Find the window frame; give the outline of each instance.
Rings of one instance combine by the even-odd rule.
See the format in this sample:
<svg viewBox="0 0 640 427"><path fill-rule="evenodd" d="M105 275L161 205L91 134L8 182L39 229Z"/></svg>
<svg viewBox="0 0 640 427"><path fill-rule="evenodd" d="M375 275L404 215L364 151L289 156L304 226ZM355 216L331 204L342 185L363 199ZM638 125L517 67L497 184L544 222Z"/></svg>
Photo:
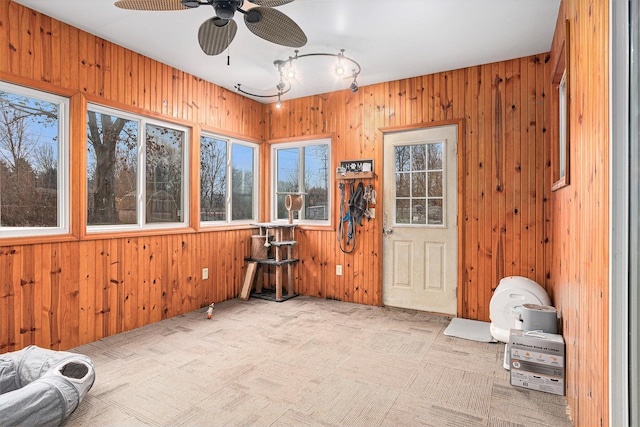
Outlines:
<svg viewBox="0 0 640 427"><path fill-rule="evenodd" d="M202 196L200 182L202 169L200 165L201 161L201 151L202 137L211 138L226 142L226 177L225 188L226 192L225 199L225 220L220 220L202 221L200 212L198 212L198 221L202 229L228 226L233 225L245 225L258 222L259 214L259 184L260 173L259 169L260 149L260 144L253 142L208 131L202 130L200 134L200 138L198 142L200 163L199 161L198 176L199 192L198 192L200 211L202 210ZM253 196L252 205L253 218L233 220L233 213L232 195L233 185L233 145L237 145L249 148L253 151L253 160L252 164L253 172L253 179L252 192Z"/></svg>
<svg viewBox="0 0 640 427"><path fill-rule="evenodd" d="M270 210L269 215L271 222L280 223L288 222L286 218L277 218L277 210L278 206L277 201L278 155L278 150L282 149L303 148L311 146L328 145L327 162L327 220L295 219L296 224L314 226L331 226L332 222L333 196L334 198L332 173L331 168L333 156L332 147L332 137L324 136L311 139L283 142L275 142L271 144L270 151L271 156L270 163L271 168L270 181L271 181L269 198L270 202ZM303 197L303 207L306 206L306 197ZM304 172L305 168L301 166L300 171ZM303 188L301 192L305 194L306 190ZM298 180L304 183L304 179L300 180L300 175Z"/></svg>
<svg viewBox="0 0 640 427"><path fill-rule="evenodd" d="M89 111L118 117L138 122L137 166L136 177L136 203L137 209L136 214L137 222L133 224L93 225L85 224L87 235L91 235L103 233L124 232L181 228L189 227L190 211L190 146L191 128L168 120L154 118L143 115L125 111L96 103L88 103L85 113L85 136L84 143L85 167L83 173L84 180L88 181L87 161L87 140L86 136L87 118ZM176 222L147 222L146 215L147 192L146 187L146 165L147 161L146 150L146 141L147 125L162 127L183 132L182 162L182 221ZM84 194L85 206L85 216L88 209L88 187Z"/></svg>
<svg viewBox="0 0 640 427"><path fill-rule="evenodd" d="M44 236L54 236L67 235L71 233L71 198L70 177L71 173L70 160L70 110L71 98L51 92L0 80L0 89L10 93L56 104L59 108L57 122L58 127L57 186L57 226L53 227L36 226L32 227L9 227L0 225L0 239L9 238L24 238Z"/></svg>
<svg viewBox="0 0 640 427"><path fill-rule="evenodd" d="M553 112L556 119L554 123L551 147L552 173L552 181L551 190L556 191L570 185L570 120L571 98L571 78L570 55L570 21L566 19L564 39L552 74L552 83L556 89L552 92L553 98Z"/></svg>
<svg viewBox="0 0 640 427"><path fill-rule="evenodd" d="M444 229L448 228L447 219L448 210L447 187L447 165L448 157L447 150L449 141L446 139L435 139L431 140L416 140L395 144L395 147L402 146L424 145L426 149L427 145L442 144L442 167L439 171L435 169L431 170L428 167L428 156L425 162L426 181L427 185L426 194L424 198L415 198L418 199L424 199L427 211L426 216L426 222L423 224L410 222L408 223L401 223L397 222L397 179L398 171L394 170L394 178L393 201L394 205L393 214L393 227L421 228ZM428 197L428 172L439 172L442 174L442 197L437 197ZM428 201L438 199L442 200L442 224L430 224L428 221ZM409 200L411 209L414 198L411 196L400 198L403 200ZM412 171L399 173L411 175ZM395 157L392 162L396 163ZM393 169L397 169L395 165ZM410 180L410 188L412 184Z"/></svg>

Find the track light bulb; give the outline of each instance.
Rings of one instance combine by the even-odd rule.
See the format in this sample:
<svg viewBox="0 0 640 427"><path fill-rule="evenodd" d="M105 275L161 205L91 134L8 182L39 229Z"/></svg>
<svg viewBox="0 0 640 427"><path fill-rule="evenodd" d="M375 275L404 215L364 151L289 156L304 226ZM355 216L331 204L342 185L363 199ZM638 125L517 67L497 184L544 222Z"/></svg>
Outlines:
<svg viewBox="0 0 640 427"><path fill-rule="evenodd" d="M279 109L283 106L282 105L281 96L279 92L278 96L278 100L276 104L276 108Z"/></svg>
<svg viewBox="0 0 640 427"><path fill-rule="evenodd" d="M335 71L337 75L342 76L344 73L344 69L340 60L336 66Z"/></svg>
<svg viewBox="0 0 640 427"><path fill-rule="evenodd" d="M350 86L351 91L354 93L356 93L359 89L359 87L356 81L354 80Z"/></svg>
<svg viewBox="0 0 640 427"><path fill-rule="evenodd" d="M296 73L294 68L290 65L289 64L286 75L288 79L292 79L295 78Z"/></svg>

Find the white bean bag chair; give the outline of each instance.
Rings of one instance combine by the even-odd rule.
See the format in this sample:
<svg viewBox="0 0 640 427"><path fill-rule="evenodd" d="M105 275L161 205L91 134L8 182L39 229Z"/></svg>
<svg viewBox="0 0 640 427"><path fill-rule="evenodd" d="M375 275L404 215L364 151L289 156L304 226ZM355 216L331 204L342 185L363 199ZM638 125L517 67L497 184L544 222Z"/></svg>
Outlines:
<svg viewBox="0 0 640 427"><path fill-rule="evenodd" d="M49 350L33 346L29 346L21 350L0 355L0 426L53 426L63 424L78 406L94 383L95 373L93 363L89 357L75 353Z"/></svg>

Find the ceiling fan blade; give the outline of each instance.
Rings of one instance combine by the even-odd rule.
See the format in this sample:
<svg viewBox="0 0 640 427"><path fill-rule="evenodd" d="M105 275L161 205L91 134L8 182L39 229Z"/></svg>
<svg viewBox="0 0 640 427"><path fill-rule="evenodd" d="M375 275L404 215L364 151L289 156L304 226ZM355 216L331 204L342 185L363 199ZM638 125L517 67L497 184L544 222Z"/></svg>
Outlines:
<svg viewBox="0 0 640 427"><path fill-rule="evenodd" d="M114 2L114 5L119 8L132 10L153 11L163 11L180 10L189 9L182 5L180 0L122 0Z"/></svg>
<svg viewBox="0 0 640 427"><path fill-rule="evenodd" d="M200 27L198 33L198 40L204 53L211 56L220 54L222 52L227 48L235 36L237 31L237 25L234 20L225 20L218 17L214 17L205 21Z"/></svg>
<svg viewBox="0 0 640 427"><path fill-rule="evenodd" d="M277 10L266 7L256 7L247 11L244 17L245 23L250 31L259 37L276 44L291 47L303 47L307 42L307 38L305 34L297 24L293 20L283 13Z"/></svg>
<svg viewBox="0 0 640 427"><path fill-rule="evenodd" d="M295 0L250 0L248 1L259 6L271 7L275 7L283 5L291 2Z"/></svg>

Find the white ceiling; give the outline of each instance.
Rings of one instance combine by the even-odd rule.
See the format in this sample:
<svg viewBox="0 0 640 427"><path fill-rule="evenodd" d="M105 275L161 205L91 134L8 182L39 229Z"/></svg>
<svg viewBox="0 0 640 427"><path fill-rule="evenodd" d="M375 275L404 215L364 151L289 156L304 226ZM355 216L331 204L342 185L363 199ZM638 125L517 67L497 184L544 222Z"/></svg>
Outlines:
<svg viewBox="0 0 640 427"><path fill-rule="evenodd" d="M363 69L357 81L362 86L515 58L550 51L560 0L296 0L277 8L295 21L307 35L308 44L300 49L300 54L320 52L336 53L345 48L345 55L358 61ZM240 82L245 90L260 94L274 93L279 79L273 61L294 55L294 49L273 44L257 37L246 28L242 17L237 14L238 32L229 49L230 65L227 65L227 51L217 56L207 56L201 51L197 38L198 26L215 14L212 7L206 6L188 10L152 12L124 10L114 7L114 0L12 0L18 3L142 54L231 90ZM331 71L336 63L333 58L312 57L295 61L297 74L291 90L282 99L290 99L349 88L351 80L337 80ZM275 102L274 98L261 98L260 102ZM245 0L245 9L253 5Z"/></svg>

